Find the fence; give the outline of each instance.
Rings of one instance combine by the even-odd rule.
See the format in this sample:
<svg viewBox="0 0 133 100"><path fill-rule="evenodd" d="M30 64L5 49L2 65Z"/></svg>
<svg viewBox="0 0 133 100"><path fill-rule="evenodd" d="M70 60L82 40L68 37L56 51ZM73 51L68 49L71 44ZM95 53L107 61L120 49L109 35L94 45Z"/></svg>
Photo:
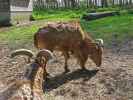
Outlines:
<svg viewBox="0 0 133 100"><path fill-rule="evenodd" d="M40 8L38 9L45 8L72 8L87 7L92 7L90 8L97 7L108 7L113 6L128 7L133 7L133 0L33 0L33 4L34 6L32 7L36 8Z"/></svg>

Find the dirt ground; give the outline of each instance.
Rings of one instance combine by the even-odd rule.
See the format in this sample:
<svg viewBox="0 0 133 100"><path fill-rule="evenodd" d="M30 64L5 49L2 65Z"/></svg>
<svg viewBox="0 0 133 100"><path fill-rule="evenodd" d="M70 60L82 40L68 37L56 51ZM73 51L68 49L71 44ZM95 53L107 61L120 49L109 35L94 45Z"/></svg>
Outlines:
<svg viewBox="0 0 133 100"><path fill-rule="evenodd" d="M86 66L87 70L89 71L81 71L79 66L76 61L74 57L72 57L69 61L69 66L70 72L66 74L63 74L64 69L63 67L64 59L60 54L59 52L55 52L56 55L59 62L51 64L48 64L47 68L52 77L45 82L44 90L45 92L44 96L45 100L133 100L133 40L129 41L127 41L121 45L113 44L110 49L105 47L104 50L102 66L98 68L88 59ZM16 59L10 59L10 54L13 49L8 46L10 45L2 43L0 45L0 87L1 89L8 84L13 81L17 79L21 79L23 76L25 69L25 65L24 58L20 57ZM32 46L31 48L27 46L26 47L26 48L30 48L31 50L35 50Z"/></svg>

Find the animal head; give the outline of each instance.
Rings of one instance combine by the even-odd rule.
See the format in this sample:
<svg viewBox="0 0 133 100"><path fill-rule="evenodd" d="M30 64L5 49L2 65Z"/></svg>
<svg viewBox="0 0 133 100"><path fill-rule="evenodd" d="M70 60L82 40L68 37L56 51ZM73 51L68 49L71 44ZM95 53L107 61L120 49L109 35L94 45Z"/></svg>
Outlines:
<svg viewBox="0 0 133 100"><path fill-rule="evenodd" d="M16 50L11 53L11 58L21 55L25 55L29 57L29 59L33 59L33 61L28 63L30 63L30 65L28 65L28 67L26 71L25 76L29 77L33 75L30 74L35 73L36 73L37 69L40 67L46 68L45 67L48 61L54 58L53 53L50 51L45 49L41 50L36 54L31 51L32 50L22 49L18 49L20 50Z"/></svg>
<svg viewBox="0 0 133 100"><path fill-rule="evenodd" d="M98 67L101 66L102 62L103 46L103 40L101 39L97 39L96 42L91 43L89 40L89 42L85 40L84 45L84 51L82 52L86 52L84 53L90 57L90 58Z"/></svg>

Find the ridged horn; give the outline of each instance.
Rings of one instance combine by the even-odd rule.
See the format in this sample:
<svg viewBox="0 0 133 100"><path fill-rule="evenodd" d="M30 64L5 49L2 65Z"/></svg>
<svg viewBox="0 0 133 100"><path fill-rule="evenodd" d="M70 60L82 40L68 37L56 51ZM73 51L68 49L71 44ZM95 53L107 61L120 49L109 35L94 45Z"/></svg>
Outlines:
<svg viewBox="0 0 133 100"><path fill-rule="evenodd" d="M25 55L31 58L34 57L34 53L30 50L26 49L20 49L13 51L11 54L11 58L12 58L19 55Z"/></svg>
<svg viewBox="0 0 133 100"><path fill-rule="evenodd" d="M104 42L103 43L103 39L96 39L97 43L101 46L103 46Z"/></svg>
<svg viewBox="0 0 133 100"><path fill-rule="evenodd" d="M43 56L44 57L48 60L55 58L54 57L53 53L50 51L46 49L43 49L39 51L37 55L37 57Z"/></svg>

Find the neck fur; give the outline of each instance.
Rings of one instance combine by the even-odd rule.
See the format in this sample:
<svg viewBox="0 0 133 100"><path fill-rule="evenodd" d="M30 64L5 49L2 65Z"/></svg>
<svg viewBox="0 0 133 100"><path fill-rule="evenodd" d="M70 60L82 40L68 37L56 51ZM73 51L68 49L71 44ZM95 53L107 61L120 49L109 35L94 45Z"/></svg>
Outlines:
<svg viewBox="0 0 133 100"><path fill-rule="evenodd" d="M12 97L18 97L22 98L21 95L17 94L18 93L25 93L25 96L27 96L27 98L32 95L33 96L35 96L32 98L43 98L43 88L42 90L43 86L42 88L43 80L43 76L45 72L44 68L42 67L44 66L39 66L38 64L35 66L31 66L33 67L31 72L30 75L25 76L26 80L25 79L23 80L18 80L8 85L8 87L7 87L0 92L0 98L4 98L2 99L0 99L1 100L7 100ZM10 99L13 100L18 100L16 99ZM37 99L38 100L44 100L42 99ZM25 92L28 91L28 94ZM30 92L31 90L31 94L30 96ZM33 100L37 100L35 99L33 99Z"/></svg>
<svg viewBox="0 0 133 100"><path fill-rule="evenodd" d="M41 67L39 64L34 64L36 65L30 65L33 67L31 73L30 71L30 75L27 76L27 79L31 81L31 89L33 89L33 91L39 91L37 92L42 91L43 85L42 87L43 81L43 77L46 72L45 71L42 65Z"/></svg>

